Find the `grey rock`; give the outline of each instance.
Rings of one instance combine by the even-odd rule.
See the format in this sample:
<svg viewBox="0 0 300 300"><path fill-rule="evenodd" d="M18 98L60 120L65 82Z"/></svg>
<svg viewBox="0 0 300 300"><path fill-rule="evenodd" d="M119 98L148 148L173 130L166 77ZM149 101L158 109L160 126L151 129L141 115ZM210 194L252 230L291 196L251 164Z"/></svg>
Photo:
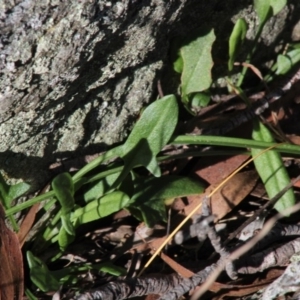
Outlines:
<svg viewBox="0 0 300 300"><path fill-rule="evenodd" d="M251 26L247 37L252 40L258 23L251 1L161 0L138 1L134 0L111 1L99 0L83 1L33 0L0 0L0 167L10 178L21 178L32 183L37 187L49 180L51 173L47 170L50 164L59 160L100 152L113 144L124 140L137 119L142 108L157 96L156 84L158 79L164 78L163 73L164 68L171 65L169 56L171 41L178 36L183 37L195 28L203 26L214 26L218 40L214 50L218 55L226 57L223 44L227 42L234 20L241 16L245 17ZM295 17L299 12L299 5L296 1L289 1L289 5L275 18L270 21L263 34L262 44L264 49L270 48L274 51L274 44L279 42L287 29L291 37ZM174 86L170 80L170 85L163 86L166 92L174 92ZM260 58L267 56L269 51L262 51ZM286 29L287 19L291 25ZM168 79L162 81L167 84Z"/></svg>

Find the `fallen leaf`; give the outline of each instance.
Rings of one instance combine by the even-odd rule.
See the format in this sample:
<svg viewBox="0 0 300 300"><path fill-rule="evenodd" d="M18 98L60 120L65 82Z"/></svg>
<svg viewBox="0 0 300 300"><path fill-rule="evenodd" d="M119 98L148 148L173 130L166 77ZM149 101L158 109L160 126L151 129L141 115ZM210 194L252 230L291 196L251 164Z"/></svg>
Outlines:
<svg viewBox="0 0 300 300"><path fill-rule="evenodd" d="M5 213L1 203L0 204L0 269L0 300L10 300L15 299L19 300L23 299L24 287L23 261L20 247L18 239L16 234L9 229L7 227L5 223Z"/></svg>
<svg viewBox="0 0 300 300"><path fill-rule="evenodd" d="M294 135L287 135L287 137L292 143L296 145L300 145L300 136Z"/></svg>
<svg viewBox="0 0 300 300"><path fill-rule="evenodd" d="M165 263L167 264L175 271L181 276L185 278L189 278L196 274L194 274L194 273L181 265L168 256L162 252L161 251L160 256Z"/></svg>
<svg viewBox="0 0 300 300"><path fill-rule="evenodd" d="M37 213L39 209L40 203L36 203L36 204L32 206L27 214L23 220L19 231L17 235L21 249L24 244L26 240L27 236L30 231L35 220L36 213Z"/></svg>
<svg viewBox="0 0 300 300"><path fill-rule="evenodd" d="M225 186L218 191L211 199L212 213L218 217L214 221L217 221L223 217L228 213L244 199L252 190L255 185L258 178L257 174L254 169L250 171L245 171L237 174L230 179ZM207 188L204 194L193 196L188 196L189 204L185 207L182 212L172 218L172 227L176 226L182 221L182 217L186 216L203 200L204 196L213 190L217 185L212 185ZM163 237L154 239L146 243L141 244L132 248L139 252L151 249L158 249L167 237L165 236Z"/></svg>
<svg viewBox="0 0 300 300"><path fill-rule="evenodd" d="M257 174L255 170L251 170L238 173L232 177L229 181L214 194L211 199L212 213L217 216L216 221L222 218L227 214L235 207L251 192L255 185L258 178ZM188 215L194 208L204 197L204 195L197 196L189 196L187 200L191 203L184 208L184 216ZM208 187L205 192L206 195L210 193L218 185L215 184Z"/></svg>
<svg viewBox="0 0 300 300"><path fill-rule="evenodd" d="M250 157L246 155L236 155L231 157L225 156L215 156L208 159L203 160L203 159L198 162L191 173L197 175L210 184L215 184L220 182L227 177L243 163Z"/></svg>

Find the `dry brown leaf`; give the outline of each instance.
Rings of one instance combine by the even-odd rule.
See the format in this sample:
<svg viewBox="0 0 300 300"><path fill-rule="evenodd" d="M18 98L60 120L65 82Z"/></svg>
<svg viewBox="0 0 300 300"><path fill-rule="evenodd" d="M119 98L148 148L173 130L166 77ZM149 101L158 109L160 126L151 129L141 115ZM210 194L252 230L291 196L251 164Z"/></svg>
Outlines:
<svg viewBox="0 0 300 300"><path fill-rule="evenodd" d="M236 206L251 192L255 185L258 178L256 171L246 171L239 173L235 175L218 191L213 195L211 200L212 212L214 215L218 215L216 221L220 219L230 212ZM184 215L188 215L194 208L204 197L204 195L200 195L198 196L190 196L188 197L190 204L184 208ZM206 194L210 193L218 184L213 184L206 190Z"/></svg>
<svg viewBox="0 0 300 300"><path fill-rule="evenodd" d="M245 171L237 174L230 179L225 186L220 189L212 198L211 204L212 206L212 213L217 216L216 221L220 219L226 215L246 197L252 190L255 185L258 178L257 174L254 170L252 171ZM180 215L175 216L172 220L172 226L177 226L182 219L182 215L186 216L201 202L205 195L205 194L200 194L202 195L190 196L188 198L190 204L185 207ZM148 249L158 249L167 237L158 238L151 241L134 247L138 251L144 251ZM217 186L216 184L211 186L206 190L206 195L213 190Z"/></svg>
<svg viewBox="0 0 300 300"><path fill-rule="evenodd" d="M244 67L250 68L257 77L259 77L259 79L263 81L264 84L262 73L261 75L261 73L259 69L252 64L251 64L244 62L240 63L236 62L236 63L233 64L236 65L242 65Z"/></svg>
<svg viewBox="0 0 300 300"><path fill-rule="evenodd" d="M160 295L149 294L148 296L147 294L144 300L156 300L160 298Z"/></svg>
<svg viewBox="0 0 300 300"><path fill-rule="evenodd" d="M199 160L199 162L193 169L192 174L196 174L204 180L211 184L215 184L220 182L227 177L243 163L250 157L246 155L236 155L231 157L225 156L215 156L208 159L203 160Z"/></svg>
<svg viewBox="0 0 300 300"><path fill-rule="evenodd" d="M161 252L160 256L166 264L167 264L176 272L181 276L185 278L189 278L196 274L194 274L194 273L181 265L168 256L162 252Z"/></svg>
<svg viewBox="0 0 300 300"><path fill-rule="evenodd" d="M24 244L26 240L27 236L31 229L35 219L36 213L37 213L39 209L40 203L36 203L36 204L32 206L22 222L20 229L17 235L21 249Z"/></svg>
<svg viewBox="0 0 300 300"><path fill-rule="evenodd" d="M14 299L21 300L23 296L24 290L24 285L23 262L22 255L18 239L16 234L9 229L7 227L5 223L5 213L1 203L0 204L0 300L10 300Z"/></svg>
<svg viewBox="0 0 300 300"><path fill-rule="evenodd" d="M287 135L287 137L292 143L296 145L300 145L300 136L294 135Z"/></svg>

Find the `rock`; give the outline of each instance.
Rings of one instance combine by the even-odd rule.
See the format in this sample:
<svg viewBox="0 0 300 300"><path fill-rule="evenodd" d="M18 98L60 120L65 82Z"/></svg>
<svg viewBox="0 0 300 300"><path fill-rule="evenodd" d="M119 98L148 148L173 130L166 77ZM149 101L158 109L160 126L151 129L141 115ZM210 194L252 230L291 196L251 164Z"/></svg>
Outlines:
<svg viewBox="0 0 300 300"><path fill-rule="evenodd" d="M204 25L215 27L217 38L215 52L226 58L228 38L235 20L240 16L244 16L250 25L248 38L252 39L259 23L250 1L184 0L159 0L139 1L133 0L107 1L103 0L79 1L42 1L26 0L14 1L3 0L0 4L0 123L0 168L12 178L19 178L32 183L34 187L39 187L50 179L51 173L47 170L50 164L60 160L103 151L112 144L124 140L138 117L142 108L157 96L157 82L162 76L163 67L172 65L169 58L171 41L178 36L183 37L196 28ZM299 3L294 0L276 17L271 20L263 34L262 45L265 50L269 46L271 53L285 29L287 18L293 26L293 17L299 15ZM168 92L173 92L170 87L163 87ZM260 57L265 57L268 52L264 51Z"/></svg>

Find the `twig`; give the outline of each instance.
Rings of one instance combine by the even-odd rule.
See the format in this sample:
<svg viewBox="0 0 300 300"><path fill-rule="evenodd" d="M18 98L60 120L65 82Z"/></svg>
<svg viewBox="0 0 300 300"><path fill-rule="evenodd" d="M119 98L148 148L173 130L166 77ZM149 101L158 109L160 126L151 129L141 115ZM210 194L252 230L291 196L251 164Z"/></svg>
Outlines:
<svg viewBox="0 0 300 300"><path fill-rule="evenodd" d="M160 274L156 276L149 276L142 278L132 278L125 280L120 280L115 282L111 282L103 286L99 289L94 290L78 296L73 299L78 300L119 300L131 298L155 293L164 293L169 290L177 286L181 279L179 275L175 274L165 275Z"/></svg>
<svg viewBox="0 0 300 300"><path fill-rule="evenodd" d="M237 261L236 266L239 274L254 274L260 272L262 272L267 269L275 266L279 266L286 265L289 261L293 254L297 253L300 249L300 238L298 238L280 246L276 245L265 250L257 253L251 256L246 255L241 258ZM252 263L256 261L256 265Z"/></svg>
<svg viewBox="0 0 300 300"><path fill-rule="evenodd" d="M284 273L265 289L262 296L262 300L276 299L278 296L297 291L299 293L300 279L300 263L299 261L295 261L290 264L286 269ZM295 298L295 294L292 299L299 299L299 294L297 298Z"/></svg>
<svg viewBox="0 0 300 300"><path fill-rule="evenodd" d="M76 300L116 300L127 299L148 294L161 294L165 293L160 300L170 300L175 299L194 288L201 283L205 282L210 274L220 265L224 266L224 259L220 259L217 263L207 267L199 272L190 279L180 277L178 274L147 276L139 278L133 278L111 282L98 288L81 295L77 296ZM276 262L280 264L284 263L300 246L299 238L277 248L273 247L264 251L263 254L259 253L237 261L236 268L238 274L248 274L257 272L270 267L274 265L271 257L277 257ZM263 241L271 242L282 239L283 236L300 235L300 225L289 225L277 223L268 233L265 237ZM250 267L256 264L256 268ZM262 263L257 265L258 260ZM264 248L267 243L263 243Z"/></svg>
<svg viewBox="0 0 300 300"><path fill-rule="evenodd" d="M222 260L227 260L225 259L229 256L229 252L225 249L224 244L222 247L221 239L219 235L217 233L214 225L212 221L208 224L207 229L207 235L212 245L216 252L220 254ZM208 217L212 215L211 209L209 204L209 200L207 196L203 199L202 209L202 213L204 217ZM231 279L237 279L237 277L234 266L233 267L232 261L230 261L226 264L225 268L228 275Z"/></svg>
<svg viewBox="0 0 300 300"><path fill-rule="evenodd" d="M249 218L236 230L233 233L232 232L224 243L224 247L225 246L234 238L248 225L252 222L259 216L269 207L273 207L280 198L297 182L300 180L300 174L298 177L293 180L284 188L271 199L264 205L260 208Z"/></svg>
<svg viewBox="0 0 300 300"><path fill-rule="evenodd" d="M287 215L297 212L300 208L300 202L292 207L284 210L282 213L279 213L270 219L264 226L261 231L248 242L233 252L227 259L232 261L238 258L249 251L259 241L265 237L272 228L277 221ZM198 299L210 286L217 278L222 271L227 261L225 261L217 267L214 271L205 282L197 291L192 298L192 300Z"/></svg>
<svg viewBox="0 0 300 300"><path fill-rule="evenodd" d="M300 69L298 69L293 76L289 77L284 84L280 87L269 93L264 97L256 101L252 106L252 107L244 110L229 120L224 124L220 127L205 130L205 128L202 132L203 135L223 135L228 132L242 124L253 119L254 117L262 114L265 110L269 108L269 104L281 98L285 94L289 91L295 82L299 81L300 77Z"/></svg>

